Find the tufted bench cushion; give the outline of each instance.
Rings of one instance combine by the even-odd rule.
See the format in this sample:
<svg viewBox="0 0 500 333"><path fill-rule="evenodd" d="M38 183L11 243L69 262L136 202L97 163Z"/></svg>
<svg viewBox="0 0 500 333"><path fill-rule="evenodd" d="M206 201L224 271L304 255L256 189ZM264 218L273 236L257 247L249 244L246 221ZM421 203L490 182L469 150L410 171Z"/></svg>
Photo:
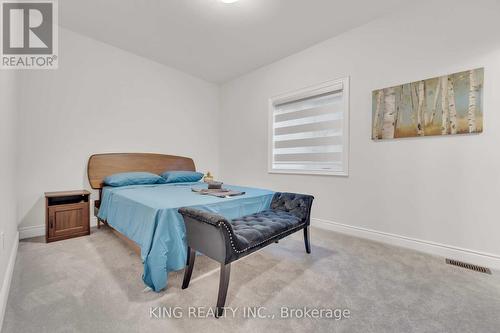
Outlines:
<svg viewBox="0 0 500 333"><path fill-rule="evenodd" d="M270 209L256 214L246 216L229 221L235 236L234 239L234 244L238 251L245 251L255 247L287 231L301 227L304 223L300 218L293 214L282 210L274 210Z"/></svg>

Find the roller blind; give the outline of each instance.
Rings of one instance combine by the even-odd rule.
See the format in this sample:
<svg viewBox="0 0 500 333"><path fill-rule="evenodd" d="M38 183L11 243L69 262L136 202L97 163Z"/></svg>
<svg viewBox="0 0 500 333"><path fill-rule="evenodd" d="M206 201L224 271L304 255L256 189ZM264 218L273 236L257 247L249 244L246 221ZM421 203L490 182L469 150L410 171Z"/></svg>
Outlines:
<svg viewBox="0 0 500 333"><path fill-rule="evenodd" d="M272 171L297 171L301 173L346 173L346 126L346 102L345 85L342 81L320 89L314 89L279 99L273 100L272 105Z"/></svg>

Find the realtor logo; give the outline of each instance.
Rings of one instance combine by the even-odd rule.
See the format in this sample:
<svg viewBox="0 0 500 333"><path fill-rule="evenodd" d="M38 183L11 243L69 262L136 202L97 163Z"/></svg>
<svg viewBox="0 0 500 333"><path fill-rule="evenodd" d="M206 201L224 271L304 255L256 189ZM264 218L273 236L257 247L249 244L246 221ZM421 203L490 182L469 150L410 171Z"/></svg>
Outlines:
<svg viewBox="0 0 500 333"><path fill-rule="evenodd" d="M58 64L57 49L57 3L51 0L39 1L15 1L1 0L1 51L1 69L56 69Z"/></svg>

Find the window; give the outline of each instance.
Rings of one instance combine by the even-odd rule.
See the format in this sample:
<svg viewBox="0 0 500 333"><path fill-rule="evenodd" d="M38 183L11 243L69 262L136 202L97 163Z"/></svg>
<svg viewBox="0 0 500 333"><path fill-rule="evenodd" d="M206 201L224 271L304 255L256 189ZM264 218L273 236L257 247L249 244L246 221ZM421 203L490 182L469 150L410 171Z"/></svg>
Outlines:
<svg viewBox="0 0 500 333"><path fill-rule="evenodd" d="M269 173L289 173L335 175L348 175L349 99L349 78L344 78L273 98L270 100Z"/></svg>

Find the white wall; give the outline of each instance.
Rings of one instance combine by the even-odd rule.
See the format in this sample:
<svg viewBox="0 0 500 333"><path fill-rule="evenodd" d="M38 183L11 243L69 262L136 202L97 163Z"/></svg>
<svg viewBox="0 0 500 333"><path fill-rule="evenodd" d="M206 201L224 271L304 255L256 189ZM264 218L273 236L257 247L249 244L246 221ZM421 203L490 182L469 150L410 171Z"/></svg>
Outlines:
<svg viewBox="0 0 500 333"><path fill-rule="evenodd" d="M20 228L44 225L44 191L64 190L89 188L86 172L87 159L93 153L116 152L156 152L193 157L199 171L209 170L218 173L217 121L219 109L219 90L218 86L67 30L60 28L60 57L59 70L25 71L21 73L20 88L19 144L17 185L19 189L18 216L21 222Z"/></svg>
<svg viewBox="0 0 500 333"><path fill-rule="evenodd" d="M0 236L0 330L1 328L5 304L8 294L8 284L10 280L10 275L13 264L9 268L9 261L14 259L15 255L12 251L16 250L15 246L17 237L16 204L15 165L15 132L17 105L16 84L16 72L12 71L0 70L0 180L0 233L4 232L4 245Z"/></svg>
<svg viewBox="0 0 500 333"><path fill-rule="evenodd" d="M225 137L220 141L221 153L221 174L226 182L266 187L278 190L305 192L316 195L313 217L349 225L472 250L500 255L500 230L498 206L500 191L500 38L499 2L495 1L447 1L419 1L413 7L372 22L232 81L222 87L221 100L222 104L221 119ZM350 140L350 177L279 175L267 173L267 143L268 99L275 95L346 76L351 77ZM379 142L371 141L371 94L372 90L474 68L485 66L484 110L485 114L484 134L478 135L419 138Z"/></svg>

